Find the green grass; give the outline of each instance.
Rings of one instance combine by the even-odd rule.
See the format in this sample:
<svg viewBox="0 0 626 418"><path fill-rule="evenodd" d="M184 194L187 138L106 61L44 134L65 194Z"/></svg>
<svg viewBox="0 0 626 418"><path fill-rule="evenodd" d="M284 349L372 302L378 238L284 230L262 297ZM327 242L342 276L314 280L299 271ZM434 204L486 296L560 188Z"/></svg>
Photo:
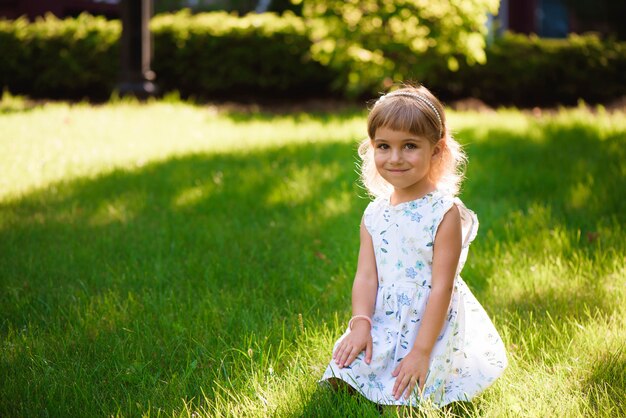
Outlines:
<svg viewBox="0 0 626 418"><path fill-rule="evenodd" d="M364 114L358 110L277 115L218 112L215 108L164 102L145 104L121 102L101 106L52 104L32 108L5 98L0 114L0 416L284 416L380 416L375 405L344 393L333 393L315 385L350 314L350 286L355 269L360 215L367 204L366 193L356 185L356 141L365 135ZM425 410L424 416L624 416L626 392L626 114L577 109L537 117L513 110L500 110L496 114L450 113L449 118L471 157L461 198L480 215L481 227L462 275L495 322L508 348L510 365L501 379L472 403L441 411Z"/></svg>

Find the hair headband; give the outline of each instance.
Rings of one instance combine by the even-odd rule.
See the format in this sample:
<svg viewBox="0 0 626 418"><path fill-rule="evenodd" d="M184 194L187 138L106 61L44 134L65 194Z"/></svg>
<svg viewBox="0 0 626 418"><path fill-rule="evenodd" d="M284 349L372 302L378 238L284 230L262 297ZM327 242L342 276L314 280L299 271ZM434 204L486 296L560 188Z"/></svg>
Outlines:
<svg viewBox="0 0 626 418"><path fill-rule="evenodd" d="M439 123L439 137L441 138L443 135L443 125L440 113L438 111L432 102L427 98L422 95L416 93L405 91L395 91L382 96L377 100L376 104L381 102L390 97L397 96L403 96L413 98L427 105L435 114Z"/></svg>

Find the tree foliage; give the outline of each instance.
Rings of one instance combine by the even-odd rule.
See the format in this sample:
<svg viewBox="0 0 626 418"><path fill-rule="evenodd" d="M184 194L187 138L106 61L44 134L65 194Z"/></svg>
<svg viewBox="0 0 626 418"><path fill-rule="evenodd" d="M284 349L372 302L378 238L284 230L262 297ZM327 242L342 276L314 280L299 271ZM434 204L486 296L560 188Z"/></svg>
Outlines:
<svg viewBox="0 0 626 418"><path fill-rule="evenodd" d="M459 56L471 64L485 61L485 40L488 13L497 13L499 0L320 0L311 1L291 0L295 3L302 3L302 12L311 28L313 44L311 52L317 60L343 73L344 80L338 80L338 85L348 85L351 95L358 95L389 83L409 79L421 79L430 68L444 60L449 69L456 70Z"/></svg>

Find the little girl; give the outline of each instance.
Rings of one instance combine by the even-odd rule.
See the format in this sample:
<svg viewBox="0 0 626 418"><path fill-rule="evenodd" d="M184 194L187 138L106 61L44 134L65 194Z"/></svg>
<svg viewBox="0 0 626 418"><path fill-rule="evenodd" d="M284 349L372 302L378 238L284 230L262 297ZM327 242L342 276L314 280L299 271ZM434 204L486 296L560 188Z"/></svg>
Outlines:
<svg viewBox="0 0 626 418"><path fill-rule="evenodd" d="M469 245L476 236L478 225L477 217L456 197L461 179L460 167L466 160L460 145L450 136L442 104L424 87L405 87L380 97L368 115L368 137L360 146L362 181L376 199L367 206L361 224L358 263L352 291L352 318L345 333L335 344L333 358L322 378L335 386L343 381L370 400L382 405L417 405L427 400L440 407L454 401L468 401L491 384L501 375L507 363L504 345L488 316L459 275L467 256Z"/></svg>

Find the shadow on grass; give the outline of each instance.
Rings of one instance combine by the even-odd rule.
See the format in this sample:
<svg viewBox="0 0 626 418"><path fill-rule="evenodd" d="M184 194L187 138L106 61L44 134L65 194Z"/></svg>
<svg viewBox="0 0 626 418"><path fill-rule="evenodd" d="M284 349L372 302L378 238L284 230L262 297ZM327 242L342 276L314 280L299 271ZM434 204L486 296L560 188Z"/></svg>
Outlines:
<svg viewBox="0 0 626 418"><path fill-rule="evenodd" d="M590 406L595 413L610 416L626 416L626 405L623 401L626 397L626 345L622 345L620 348L614 351L605 353L599 357L588 379L582 384L583 390L587 395ZM607 404L606 398L617 400L623 400L615 402L611 405ZM615 410L607 410L614 407L618 408Z"/></svg>
<svg viewBox="0 0 626 418"><path fill-rule="evenodd" d="M385 417L409 417L422 418L434 415L432 407L426 412L418 408L387 406L381 406L346 388L336 390L329 387L318 385L312 393L303 395L307 400L303 409L297 411L289 416L296 417L370 417L374 418ZM454 402L441 408L441 412L448 417L469 417L479 412L470 402Z"/></svg>
<svg viewBox="0 0 626 418"><path fill-rule="evenodd" d="M349 289L357 248L359 217L367 201L354 198L355 191L354 146L347 144L311 144L244 154L192 155L151 164L131 172L120 170L95 178L57 184L12 203L1 204L0 261L0 322L3 338L22 332L28 338L30 354L18 343L13 354L3 359L1 368L10 375L0 410L8 407L9 398L24 400L25 410L46 410L58 416L82 410L84 392L95 410L112 413L122 401L125 414L138 415L136 403L146 405L149 399L163 400L155 394L165 392L171 409L179 408L180 396L201 398L203 386L210 397L214 380L244 383L245 376L236 376L249 348L253 361L262 361L264 356L280 356L279 347L294 343L299 315L331 320L336 310L349 306ZM49 363L58 364L66 378L58 381L55 374L43 373ZM38 372L28 385L19 387L30 368ZM76 356L78 367L66 363ZM87 370L101 370L97 377Z"/></svg>
<svg viewBox="0 0 626 418"><path fill-rule="evenodd" d="M470 157L466 181L463 185L463 198L466 204L478 214L481 224L478 238L473 247L474 257L478 251L492 256L495 247L505 243L509 245L525 239L530 235L539 235L543 232L559 229L580 234L577 250L581 248L592 253L601 250L597 247L604 238L597 233L599 226L626 224L626 203L617 190L626 190L626 178L623 174L623 162L626 158L626 139L619 134L600 140L595 131L588 126L574 123L570 126L562 126L549 122L542 130L540 138L530 138L522 133L498 129L489 130L488 138L473 142L476 135L472 129L463 130L456 136L467 139L466 149ZM492 277L493 269L481 270L482 275L475 275L470 263L464 270L464 276L472 288L480 292L486 289L488 277ZM530 306L522 301L521 308ZM541 304L551 303L548 299ZM485 236L494 238L485 240Z"/></svg>
<svg viewBox="0 0 626 418"><path fill-rule="evenodd" d="M280 345L296 343L298 313L303 315L308 327L332 319L335 312L347 314L358 245L358 223L367 200L354 198L366 193L355 186L355 146L343 143L301 145L237 154L197 154L156 162L131 171L119 170L97 177L60 183L0 206L0 281L0 332L14 344L0 364L0 370L8 376L1 397L0 412L46 411L52 416L80 412L137 415L150 404L169 410L180 408L180 399L202 399L202 390L211 399L212 381L233 388L246 386L246 362L267 366L267 356L280 360ZM615 137L599 142L592 131L577 126L547 131L545 141L532 141L507 131L491 132L492 139L468 145L471 162L463 199L480 215L482 232L491 230L497 239L516 240L503 229L512 211L525 211L537 204L552 208L552 221L568 230L595 230L597 223L616 218L622 222L626 209L616 190L626 190L624 177L619 175L625 148ZM562 317L579 315L578 303L564 303L571 295L548 294L544 299L528 300L506 309L532 312L557 303ZM479 298L486 289L485 274L478 278L469 265L466 279ZM483 245L469 258L493 253ZM471 139L473 134L469 129L458 136ZM578 302L596 304L596 296ZM612 304L596 307L611 312ZM315 398L307 408L316 411Z"/></svg>
<svg viewBox="0 0 626 418"><path fill-rule="evenodd" d="M314 391L310 394L302 394L306 400L303 408L288 415L294 418L299 417L317 417L321 418L332 417L364 417L379 418L384 413L384 409L362 396L355 395L353 391L343 388L337 390L329 387L317 385Z"/></svg>
<svg viewBox="0 0 626 418"><path fill-rule="evenodd" d="M329 277L336 272L339 265L354 259L357 250L345 251L346 240L352 245L357 237L359 216L367 201L354 198L355 193L366 194L355 188L356 175L352 167L354 146L343 144L324 144L284 148L243 155L193 155L148 165L135 171L115 171L98 178L57 184L14 203L0 205L4 220L0 234L4 255L4 283L21 297L29 295L46 303L32 305L30 309L39 307L43 325L49 320L47 308L71 294L93 295L114 288L136 291L154 291L193 295L206 290L214 298L238 296L246 309L256 309L252 298L258 292L285 302L296 300L298 306L313 295L302 293L303 287L314 294L322 290L311 287L310 275ZM35 318L9 315L10 322L19 327ZM286 307L275 306L285 314L296 315Z"/></svg>
<svg viewBox="0 0 626 418"><path fill-rule="evenodd" d="M626 221L625 203L618 190L626 190L626 178L622 172L623 162L626 158L626 140L623 134L618 133L602 140L598 139L596 130L580 123L567 127L554 124L547 124L542 128L541 139L534 139L512 131L500 130L490 130L488 139L477 143L470 142L474 135L471 130L461 131L458 136L470 139L466 147L471 157L467 174L468 180L464 186L464 193L469 196L472 203L476 200L477 211L485 206L490 216L484 216L486 224L490 226L500 221L501 217L512 210L525 211L537 204L549 205L558 221L570 227L595 228L599 219L616 216L621 221Z"/></svg>

